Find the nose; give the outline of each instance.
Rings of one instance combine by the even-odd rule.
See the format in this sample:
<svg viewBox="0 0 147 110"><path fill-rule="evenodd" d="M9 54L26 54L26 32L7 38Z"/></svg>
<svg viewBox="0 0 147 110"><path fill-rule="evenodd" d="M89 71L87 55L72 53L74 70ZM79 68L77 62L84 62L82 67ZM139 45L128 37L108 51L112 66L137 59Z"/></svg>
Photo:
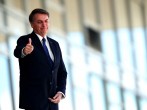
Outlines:
<svg viewBox="0 0 147 110"><path fill-rule="evenodd" d="M46 25L45 21L44 23L43 21L42 26L45 27Z"/></svg>

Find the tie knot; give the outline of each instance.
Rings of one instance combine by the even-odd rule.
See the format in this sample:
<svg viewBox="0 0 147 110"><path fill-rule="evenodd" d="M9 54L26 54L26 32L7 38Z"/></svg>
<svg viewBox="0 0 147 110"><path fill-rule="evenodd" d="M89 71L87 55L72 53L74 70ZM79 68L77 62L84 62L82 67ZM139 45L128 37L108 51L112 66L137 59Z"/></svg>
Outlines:
<svg viewBox="0 0 147 110"><path fill-rule="evenodd" d="M44 38L42 40L44 44L46 41L46 39Z"/></svg>

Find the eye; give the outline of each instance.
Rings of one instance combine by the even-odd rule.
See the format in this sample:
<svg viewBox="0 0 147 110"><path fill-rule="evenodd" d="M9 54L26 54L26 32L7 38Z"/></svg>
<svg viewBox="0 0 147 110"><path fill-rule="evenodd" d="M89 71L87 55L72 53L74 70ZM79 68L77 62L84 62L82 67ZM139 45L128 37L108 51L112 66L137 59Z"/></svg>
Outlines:
<svg viewBox="0 0 147 110"><path fill-rule="evenodd" d="M37 21L38 24L41 24L43 22L41 21Z"/></svg>
<svg viewBox="0 0 147 110"><path fill-rule="evenodd" d="M48 23L48 20L45 20L46 23Z"/></svg>

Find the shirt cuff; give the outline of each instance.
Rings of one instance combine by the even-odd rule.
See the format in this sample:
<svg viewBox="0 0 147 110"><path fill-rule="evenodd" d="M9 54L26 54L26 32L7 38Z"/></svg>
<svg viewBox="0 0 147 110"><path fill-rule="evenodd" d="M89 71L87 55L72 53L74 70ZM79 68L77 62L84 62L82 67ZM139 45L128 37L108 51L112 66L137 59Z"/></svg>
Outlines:
<svg viewBox="0 0 147 110"><path fill-rule="evenodd" d="M64 94L60 91L56 92L59 93L63 94L62 95L62 99L64 99L66 97L65 94Z"/></svg>
<svg viewBox="0 0 147 110"><path fill-rule="evenodd" d="M24 47L21 52L21 58L24 58L26 56L23 51L25 47Z"/></svg>

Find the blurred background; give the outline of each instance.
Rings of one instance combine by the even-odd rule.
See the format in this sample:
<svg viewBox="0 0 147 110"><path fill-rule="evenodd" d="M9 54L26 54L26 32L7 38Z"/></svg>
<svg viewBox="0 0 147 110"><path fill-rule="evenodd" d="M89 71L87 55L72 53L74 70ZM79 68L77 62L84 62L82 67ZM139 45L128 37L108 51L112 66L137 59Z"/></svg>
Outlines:
<svg viewBox="0 0 147 110"><path fill-rule="evenodd" d="M147 110L147 0L0 0L0 110L19 110L18 104L19 98L19 73L18 60L13 55L13 51L16 45L17 39L22 35L32 32L31 28L28 21L28 16L33 8L43 8L50 12L50 27L49 36L58 41L61 47L65 64L67 68L68 74L66 98L60 102L60 110Z"/></svg>

